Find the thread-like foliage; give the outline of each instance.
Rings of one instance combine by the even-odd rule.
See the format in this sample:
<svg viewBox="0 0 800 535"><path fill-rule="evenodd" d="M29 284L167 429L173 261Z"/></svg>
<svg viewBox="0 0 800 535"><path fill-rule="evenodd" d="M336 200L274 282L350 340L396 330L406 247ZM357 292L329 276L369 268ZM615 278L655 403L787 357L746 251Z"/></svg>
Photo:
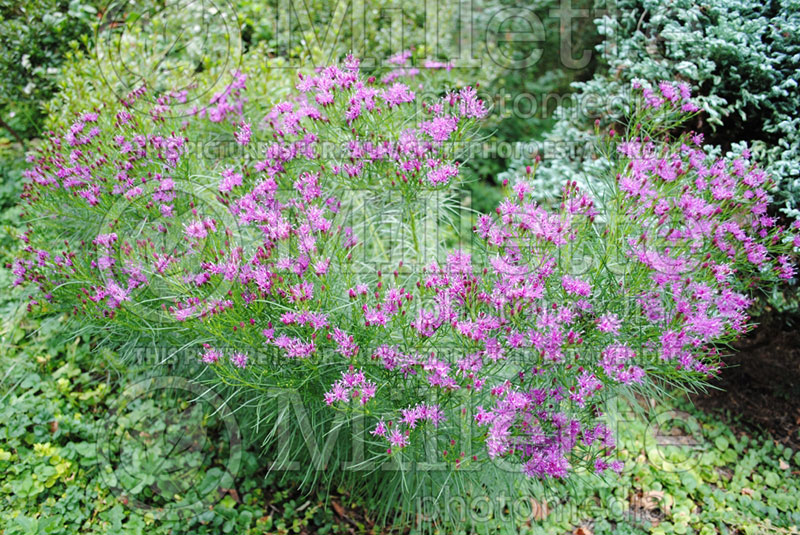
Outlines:
<svg viewBox="0 0 800 535"><path fill-rule="evenodd" d="M241 72L205 105L184 106L181 92L162 94L144 116L131 111L147 89L136 90L116 106L84 112L65 131L51 132L39 153L32 156L24 194L28 225L23 252L13 267L19 283L38 289L30 306L60 309L124 336L129 333L192 349L214 378L211 383L229 392L276 470L291 470L306 485L345 481L354 492L373 495L386 513L397 503L408 513L420 496L469 495L502 484L564 480L576 472L600 474L624 468L614 455L614 436L602 417L609 398L638 390L654 392L668 385L695 388L719 371L720 347L748 330L752 287L795 277L792 255L800 240L768 213L770 180L745 151L730 161L708 154L699 133L671 139L669 133L699 110L684 83L634 84L625 132L596 132L598 148L609 169L592 195L568 180L554 209L537 205L530 182L517 182L492 216L477 217L473 242L447 250L461 228L436 204L459 184L458 150L487 111L470 86L421 102L418 78L364 79L354 57L344 63L298 77L292 98L262 110ZM210 146L235 148L212 165L193 151ZM403 66L409 55L401 54L393 60Z"/></svg>

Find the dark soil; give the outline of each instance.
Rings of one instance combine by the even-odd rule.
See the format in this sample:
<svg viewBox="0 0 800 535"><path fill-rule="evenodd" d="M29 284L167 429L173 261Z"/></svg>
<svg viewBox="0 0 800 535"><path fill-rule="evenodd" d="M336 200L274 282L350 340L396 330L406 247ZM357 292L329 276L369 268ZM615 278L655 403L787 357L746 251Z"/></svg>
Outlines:
<svg viewBox="0 0 800 535"><path fill-rule="evenodd" d="M746 432L767 432L774 440L800 451L800 323L797 318L767 317L761 319L761 324L736 346L737 352L725 359L726 366L713 383L714 387L721 389L690 396L696 406L705 412L717 415L734 428Z"/></svg>

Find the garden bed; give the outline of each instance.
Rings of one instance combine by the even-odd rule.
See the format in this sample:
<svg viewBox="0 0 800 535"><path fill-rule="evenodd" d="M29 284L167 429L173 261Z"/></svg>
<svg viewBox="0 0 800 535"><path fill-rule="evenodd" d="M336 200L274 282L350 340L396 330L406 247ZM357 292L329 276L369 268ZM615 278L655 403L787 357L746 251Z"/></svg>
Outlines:
<svg viewBox="0 0 800 535"><path fill-rule="evenodd" d="M760 431L768 433L777 441L796 450L800 448L800 354L800 330L784 317L764 317L763 323L748 336L736 345L737 352L726 359L727 368L712 383L714 388L704 393L692 396L692 400L699 409L723 417L727 424L740 431Z"/></svg>

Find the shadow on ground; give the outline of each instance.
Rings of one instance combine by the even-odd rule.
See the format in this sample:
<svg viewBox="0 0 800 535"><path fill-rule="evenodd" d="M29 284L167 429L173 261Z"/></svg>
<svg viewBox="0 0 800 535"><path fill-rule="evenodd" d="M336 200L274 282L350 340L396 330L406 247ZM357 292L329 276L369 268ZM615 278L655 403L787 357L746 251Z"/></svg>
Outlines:
<svg viewBox="0 0 800 535"><path fill-rule="evenodd" d="M761 324L736 346L737 352L725 359L726 367L712 384L721 391L714 389L702 394L692 395L691 399L697 407L706 412L719 415L735 429L743 431L761 431L770 433L775 440L796 450L800 450L800 317L789 318L773 316L761 318Z"/></svg>

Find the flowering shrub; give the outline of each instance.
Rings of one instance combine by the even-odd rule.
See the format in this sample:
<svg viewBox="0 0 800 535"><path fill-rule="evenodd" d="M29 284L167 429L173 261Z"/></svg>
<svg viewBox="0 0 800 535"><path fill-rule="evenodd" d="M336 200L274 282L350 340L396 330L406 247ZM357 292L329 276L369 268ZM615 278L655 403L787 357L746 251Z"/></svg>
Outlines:
<svg viewBox="0 0 800 535"><path fill-rule="evenodd" d="M469 86L424 103L406 77L364 80L353 57L342 65L299 76L295 97L260 113L241 73L205 106L191 107L189 120L170 119L172 107L181 107L181 94L163 95L147 117L127 111L145 89L130 95L119 109L92 110L78 117L68 130L51 133L43 150L32 158L25 193L29 224L24 251L13 267L19 283L38 287L31 306L68 306L73 314L126 336L148 336L195 349L217 385L230 388L242 407L251 407L254 432L278 458L277 469L299 460L313 482L321 474L346 478L348 469L379 484L369 491L384 496L465 488L465 480L486 484L499 472L549 481L583 470L597 473L624 468L614 457L614 435L602 419L606 399L633 390L699 384L720 370L720 347L748 330L752 286L795 277L791 256L800 240L767 215L769 178L744 154L731 161L709 157L698 134L672 140L664 133L696 110L686 86L662 82L656 89L637 83L629 131L601 136L601 149L613 168L594 198L569 181L554 212L537 205L530 182L517 183L493 215L481 215L475 223L476 244L426 258L428 232L417 225L425 200L458 186L457 142L469 139L472 126L487 110ZM392 246L381 216L398 197L412 243L391 271L376 270L366 261ZM355 452L350 468L319 461L307 450L315 435L332 438L336 460ZM237 151L209 162L192 154L201 137L229 140ZM287 425L286 401L297 397L310 409L312 424ZM337 433L347 423L352 433Z"/></svg>

